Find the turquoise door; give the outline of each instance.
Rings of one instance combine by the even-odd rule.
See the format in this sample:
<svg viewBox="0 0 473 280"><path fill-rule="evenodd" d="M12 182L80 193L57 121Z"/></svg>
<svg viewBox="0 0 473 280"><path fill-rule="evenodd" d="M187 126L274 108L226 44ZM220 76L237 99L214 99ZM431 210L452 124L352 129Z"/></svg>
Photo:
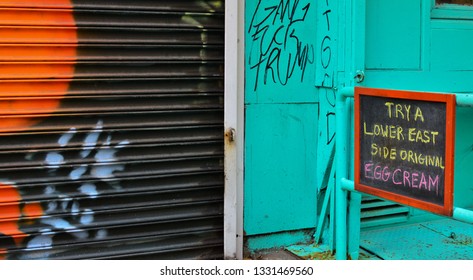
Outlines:
<svg viewBox="0 0 473 280"><path fill-rule="evenodd" d="M458 0L366 0L363 8L356 16L361 17L363 26L355 36L360 47L355 55L360 67L364 74L364 80L357 84L365 87L447 93L469 94L473 92L473 10L472 1ZM440 224L434 222L443 218L423 211L394 204L371 197L365 196L361 208L361 227L365 229L365 235L361 234L361 245L376 250L393 243L379 231L374 231L373 227L389 224L391 228L398 230L399 223L407 224L424 223L406 236L418 242L411 248L392 246L392 252L383 251L386 258L405 258L409 259L426 258L473 258L471 246L457 248L455 252L437 245L457 242L448 235L460 232L467 237L473 233L470 225L465 229L463 224L451 224L451 220L447 219ZM456 125L454 163L454 207L473 208L473 189L471 185L471 174L473 170L473 126L473 112L471 108L457 107L456 114L457 121ZM397 238L401 235L400 231L391 231ZM452 252L439 254L439 248ZM425 235L424 240L416 239L416 235ZM429 251L425 249L429 243L434 249ZM379 247L370 245L380 241ZM443 233L436 236L429 232ZM421 243L423 247L416 251Z"/></svg>
<svg viewBox="0 0 473 280"><path fill-rule="evenodd" d="M291 244L305 238L310 238L311 234L299 230L314 229L316 222L317 200L316 177L317 149L317 119L319 112L318 95L314 86L315 68L315 37L316 7L313 0L290 1L272 0L268 1L246 0L245 43L245 154L244 229L250 249ZM278 236L267 239L268 235Z"/></svg>
<svg viewBox="0 0 473 280"><path fill-rule="evenodd" d="M460 3L470 2L463 0L436 0L398 0L394 1L386 0L366 0L366 22L364 64L365 79L361 84L368 87L451 93L463 93L467 94L473 92L473 7L469 5L457 4L442 4L447 2ZM471 147L473 136L473 130L471 126L473 116L471 109L458 107L457 112L457 120L455 154L455 205L461 207L473 207L473 189L469 187L471 179L470 175L473 170L473 151Z"/></svg>

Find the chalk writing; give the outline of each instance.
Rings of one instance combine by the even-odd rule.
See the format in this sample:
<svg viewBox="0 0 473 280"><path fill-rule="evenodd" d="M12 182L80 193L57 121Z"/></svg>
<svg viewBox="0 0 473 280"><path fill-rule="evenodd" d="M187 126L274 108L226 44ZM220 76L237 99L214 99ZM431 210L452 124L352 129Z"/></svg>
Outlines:
<svg viewBox="0 0 473 280"><path fill-rule="evenodd" d="M439 132L437 131L425 129L421 129L414 127L410 127L406 129L399 125L391 125L379 124L375 123L371 125L367 125L367 123L363 121L363 134L375 137L381 137L395 139L399 141L405 140L411 142L416 142L429 143L433 145L436 145L436 140L439 136Z"/></svg>
<svg viewBox="0 0 473 280"><path fill-rule="evenodd" d="M297 77L302 83L308 65L313 64L315 60L314 46L310 43L306 42L299 33L298 30L304 22L311 6L309 1L292 0L266 1L259 0L253 14L248 30L253 45L249 57L249 63L250 69L256 71L256 77L254 85L254 91L256 91L260 82L264 84L273 83L286 85L290 79Z"/></svg>
<svg viewBox="0 0 473 280"><path fill-rule="evenodd" d="M416 152L412 150L401 149L390 147L383 147L375 143L371 143L371 154L374 159L376 157L382 159L397 160L399 159L406 162L424 166L429 166L438 167L445 170L444 160L442 156L432 155L425 154Z"/></svg>
<svg viewBox="0 0 473 280"><path fill-rule="evenodd" d="M387 124L382 124L370 121L363 121L362 128L363 135L372 137L373 141L379 138L384 138L395 141L402 142L411 142L435 145L438 141L439 131L435 130L418 128L419 127L405 127L399 123ZM421 153L407 149L400 149L393 147L382 146L374 142L371 145L371 157L376 158L395 160L399 160L418 165L438 167L444 169L444 161L442 156L432 155ZM413 106L409 104L399 104L392 102L385 102L384 113L388 120L395 119L403 120L407 123L413 125L417 122L424 123L424 114L422 110L419 106Z"/></svg>
<svg viewBox="0 0 473 280"><path fill-rule="evenodd" d="M420 120L420 121L424 122L424 119L421 108L417 106L415 108L415 113L411 112L411 105L406 105L396 104L392 102L386 102L385 105L387 108L387 112L389 116L389 118L400 118L405 119L408 121L412 120L411 114L414 114L413 118L415 122L416 121Z"/></svg>
<svg viewBox="0 0 473 280"><path fill-rule="evenodd" d="M372 162L365 162L363 169L364 173L364 177L370 179L378 181L389 182L396 186L400 186L408 188L421 189L425 191L432 192L436 194L434 195L439 195L439 175L435 174L431 174L424 172L415 172L408 170L403 170L399 168L394 169L394 170L387 166L383 166Z"/></svg>
<svg viewBox="0 0 473 280"><path fill-rule="evenodd" d="M451 215L453 198L452 156L453 134L449 124L453 122L454 100L451 96L444 95L375 89L355 88L355 124L356 128L355 143L356 167L355 189L371 194L440 214Z"/></svg>
<svg viewBox="0 0 473 280"><path fill-rule="evenodd" d="M387 165L408 163L417 166L440 168L442 171L445 167L443 154L431 154L432 150L427 148L435 146L440 142L443 143L442 136L438 129L435 125L428 125L425 119L423 110L420 105L426 106L423 104L410 104L406 102L382 101L370 104L376 108L372 108L376 113L376 118L365 118L361 123L361 133L364 139L368 140L370 144L366 152L369 156L368 161L375 159L383 160ZM417 146L409 146L410 142ZM369 175L369 179L376 178Z"/></svg>

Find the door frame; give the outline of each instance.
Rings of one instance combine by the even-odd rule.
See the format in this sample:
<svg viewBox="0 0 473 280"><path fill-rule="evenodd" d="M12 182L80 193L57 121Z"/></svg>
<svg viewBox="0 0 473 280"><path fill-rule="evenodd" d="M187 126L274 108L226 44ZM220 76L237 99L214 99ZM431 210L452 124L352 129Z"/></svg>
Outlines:
<svg viewBox="0 0 473 280"><path fill-rule="evenodd" d="M243 259L243 176L244 168L243 164L244 138L244 14L245 0L236 1L228 0L225 3L225 40L224 111L225 150L224 163L225 181L224 204L224 255L225 259Z"/></svg>

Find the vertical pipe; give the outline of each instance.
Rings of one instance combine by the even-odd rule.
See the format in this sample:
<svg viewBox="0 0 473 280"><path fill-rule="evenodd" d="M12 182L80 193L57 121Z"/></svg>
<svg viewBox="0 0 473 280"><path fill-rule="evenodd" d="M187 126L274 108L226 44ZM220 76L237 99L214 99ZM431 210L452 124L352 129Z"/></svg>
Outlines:
<svg viewBox="0 0 473 280"><path fill-rule="evenodd" d="M348 129L347 122L347 117L345 105L346 98L353 95L353 88L346 88L337 91L336 110L336 175L335 209L336 213L335 216L336 254L336 260L347 260L347 193L342 187L342 179L347 178L348 176L347 163L347 133Z"/></svg>
<svg viewBox="0 0 473 280"><path fill-rule="evenodd" d="M360 221L360 213L362 197L361 193L354 192L350 192L348 211L348 251L348 255L352 260L356 260L359 258L360 236L361 232Z"/></svg>
<svg viewBox="0 0 473 280"><path fill-rule="evenodd" d="M359 258L359 254L361 230L361 207L362 195L357 192L348 192L348 212L347 216L348 238L348 249L347 254L349 259L356 260ZM347 179L354 178L354 152L355 148L354 135L354 102L353 98L348 98L345 103L346 109L345 111L348 115L347 123L348 123L348 142L347 146L350 152L347 155L348 160L347 165L348 170Z"/></svg>

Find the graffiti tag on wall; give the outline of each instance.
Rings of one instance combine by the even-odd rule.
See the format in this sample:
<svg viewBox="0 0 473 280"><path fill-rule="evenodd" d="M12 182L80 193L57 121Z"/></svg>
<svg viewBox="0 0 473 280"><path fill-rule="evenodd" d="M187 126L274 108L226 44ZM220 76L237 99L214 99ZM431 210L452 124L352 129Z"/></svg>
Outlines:
<svg viewBox="0 0 473 280"><path fill-rule="evenodd" d="M247 31L250 39L251 48L249 56L249 66L256 76L253 89L255 92L261 82L265 85L271 83L275 84L286 85L290 79L296 79L301 82L304 80L306 70L309 65L315 63L315 55L314 46L306 40L298 30L306 20L308 12L312 7L309 1L291 0L267 1L259 0L253 14Z"/></svg>
<svg viewBox="0 0 473 280"><path fill-rule="evenodd" d="M66 152L72 139L79 138L73 142L78 141L82 143L81 149L77 150L79 158L94 163L78 165L70 169L68 176L69 184L65 187L59 187L51 183L45 183L42 188L42 197L57 197L58 199L44 200L40 202L23 200L28 194L19 189L14 182L6 182L0 183L0 202L8 202L8 210L2 205L3 215L0 213L0 219L5 219L0 224L0 259L10 258L17 259L23 258L20 250L16 256L14 248L24 248L28 251L38 250L37 258L45 259L49 257L49 253L46 249L50 249L54 246L56 237L73 239L78 241L92 239L100 240L107 236L107 229L101 229L90 230L85 228L94 222L95 212L86 206L81 206L81 201L93 200L99 198L102 192L112 189L116 190L121 188L120 184L108 179L115 177L115 172L124 170L124 164L106 164L117 162L116 153L130 144L127 139L114 144L112 132L104 132L102 120L98 120L94 128L85 134L79 134L74 127L57 138L57 151L28 153L25 159L31 161L40 160L44 162L44 175L54 179L68 164L68 159L59 149ZM35 228L41 231L33 234ZM71 187L76 187L75 192Z"/></svg>
<svg viewBox="0 0 473 280"><path fill-rule="evenodd" d="M317 25L318 58L317 63L316 82L316 86L325 87L330 88L334 86L335 72L335 50L334 45L336 41L335 38L335 18L334 14L335 12L329 0L328 0L318 2L319 12L317 15L318 20Z"/></svg>
<svg viewBox="0 0 473 280"><path fill-rule="evenodd" d="M336 130L335 121L336 117L335 112L336 94L335 96L336 74L337 26L336 7L331 0L317 1L317 52L315 85L319 88L320 100L319 106L320 106L319 122L320 130L318 145L319 156L317 165L322 167L318 169L318 188L326 187L329 183L333 163L335 138Z"/></svg>

